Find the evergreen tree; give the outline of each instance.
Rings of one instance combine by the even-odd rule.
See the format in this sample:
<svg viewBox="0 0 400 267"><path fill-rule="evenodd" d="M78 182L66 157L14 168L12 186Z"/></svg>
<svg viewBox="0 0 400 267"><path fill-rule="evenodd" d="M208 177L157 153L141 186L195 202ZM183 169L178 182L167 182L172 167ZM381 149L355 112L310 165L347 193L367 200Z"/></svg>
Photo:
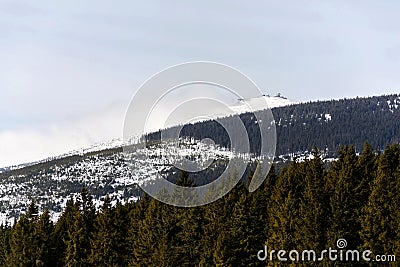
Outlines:
<svg viewBox="0 0 400 267"><path fill-rule="evenodd" d="M66 251L67 243L69 239L68 232L70 228L74 223L75 219L75 214L79 211L79 207L77 205L74 201L72 197L67 200L66 205L63 212L55 225L54 230L51 236L51 242L52 246L50 249L52 257L50 257L50 261L49 266L56 266L58 267L65 266L64 258Z"/></svg>
<svg viewBox="0 0 400 267"><path fill-rule="evenodd" d="M77 204L80 210L76 210L73 214L73 223L69 227L67 233L66 247L65 256L65 266L88 266L88 257L90 253L91 249L90 238L94 230L94 224L96 212L93 202L92 197L89 193L88 189L84 186L81 191L80 197L77 201Z"/></svg>
<svg viewBox="0 0 400 267"><path fill-rule="evenodd" d="M313 152L313 159L305 161L306 171L304 179L304 189L303 196L300 200L299 214L297 215L297 219L295 237L296 242L300 248L307 249L311 248L317 251L321 251L326 248L326 234L328 227L328 220L329 198L325 191L325 177L326 175L319 151L315 148ZM306 263L309 265L312 263Z"/></svg>
<svg viewBox="0 0 400 267"><path fill-rule="evenodd" d="M202 251L201 241L203 234L203 225L204 221L203 216L203 211L202 207L192 207L190 208L174 207L169 206L164 208L164 212L166 212L165 217L171 216L174 217L169 220L175 235L170 239L169 243L173 250L172 256L175 260L174 263L180 266L195 266L199 264ZM195 186L193 179L189 178L189 173L185 171L181 171L176 182L177 185L182 186L186 188ZM173 193L173 197L178 197L190 204L195 197L193 192L183 193L178 189Z"/></svg>
<svg viewBox="0 0 400 267"><path fill-rule="evenodd" d="M174 248L174 257L177 258L176 264L180 266L198 266L200 262L200 256L203 254L202 239L204 235L203 230L204 219L203 214L203 207L193 207L191 208L178 208L179 212L178 217L177 224L179 231L177 232L177 236L175 244L173 244Z"/></svg>
<svg viewBox="0 0 400 267"><path fill-rule="evenodd" d="M358 211L366 201L359 198L360 194L357 190L359 187L361 172L358 167L357 162L357 157L353 146L345 146L340 149L338 159L332 166L328 174L328 186L330 195L330 215L328 235L328 246L332 247L336 247L336 241L342 238L347 239L348 249L354 249L358 247L361 241L360 240L359 232L361 228L359 219L357 217L359 213Z"/></svg>
<svg viewBox="0 0 400 267"><path fill-rule="evenodd" d="M302 181L304 176L304 164L298 163L294 160L287 170L283 170L277 181L272 194L268 211L269 219L269 228L268 237L266 241L266 245L272 248L276 247L281 248L286 248L297 249L298 243L296 243L296 231L298 220L297 220L299 212L300 199L302 199L303 187L304 185Z"/></svg>
<svg viewBox="0 0 400 267"><path fill-rule="evenodd" d="M34 231L34 242L37 250L35 251L36 257L36 266L47 266L51 263L51 258L55 256L50 253L52 246L52 244L50 239L54 228L52 221L50 219L49 211L50 210L46 209L39 218L35 226Z"/></svg>
<svg viewBox="0 0 400 267"><path fill-rule="evenodd" d="M36 221L39 215L39 212L38 207L36 203L35 199L32 199L27 211L26 216L29 221L34 222Z"/></svg>
<svg viewBox="0 0 400 267"><path fill-rule="evenodd" d="M108 194L104 200L104 201L100 211L101 211L96 218L94 225L94 230L93 235L91 238L91 253L89 259L90 263L96 266L101 265L112 266L116 266L117 262L117 256L113 250L115 244L113 242L116 235L116 230L113 226L113 216L111 208L111 201Z"/></svg>
<svg viewBox="0 0 400 267"><path fill-rule="evenodd" d="M225 209L225 201L227 197L226 196L220 199L219 199L214 202L207 205L203 207L204 211L204 223L202 227L202 231L204 235L202 239L202 253L200 256L200 266L211 266L215 265L214 260L214 255L216 248L216 241L219 235L223 230L223 226L227 221L229 217L229 213Z"/></svg>
<svg viewBox="0 0 400 267"><path fill-rule="evenodd" d="M34 235L34 229L36 222L38 218L38 206L37 208L36 203L33 199L29 206L27 213L22 215L16 224L13 226L10 239L10 252L7 257L7 263L12 266L34 266L36 265L38 245Z"/></svg>
<svg viewBox="0 0 400 267"><path fill-rule="evenodd" d="M114 252L118 257L116 262L120 266L128 266L132 253L133 255L132 249L132 245L130 237L129 232L132 226L130 225L131 220L130 215L131 209L137 205L134 203L127 203L124 205L121 204L121 202L117 201L116 205L112 212L114 219L111 221L116 234L114 237L115 238L114 243L115 244L113 248Z"/></svg>
<svg viewBox="0 0 400 267"><path fill-rule="evenodd" d="M96 212L96 210L93 203L93 198L90 194L89 191L85 185L81 190L80 197L78 200L78 203L82 212L83 218L86 225L85 226L90 233L94 230L94 223Z"/></svg>
<svg viewBox="0 0 400 267"><path fill-rule="evenodd" d="M65 259L65 266L69 267L76 266L89 266L88 261L88 256L90 252L90 248L88 231L86 227L86 223L84 217L81 212L75 210L74 215L74 219L73 223L68 230L68 239L66 242L67 248L66 246Z"/></svg>
<svg viewBox="0 0 400 267"><path fill-rule="evenodd" d="M272 194L274 191L278 177L276 173L276 170L275 165L272 165L270 170L266 178L266 179L262 185L259 190L262 190L262 196L261 196L264 200L266 204L266 207L262 207L260 208L261 214L261 218L264 225L263 229L264 237L265 235L264 242L268 238L269 228L270 215L269 212L271 207L272 199L271 201Z"/></svg>
<svg viewBox="0 0 400 267"><path fill-rule="evenodd" d="M364 248L371 250L376 254L394 254L398 249L399 242L398 240L400 200L399 193L399 179L398 173L399 167L399 160L400 150L397 144L387 148L379 159L378 174L374 182L373 188L367 204L364 208L364 214L362 222L362 228L361 233L364 243Z"/></svg>
<svg viewBox="0 0 400 267"><path fill-rule="evenodd" d="M355 190L355 194L357 194L356 198L358 199L357 211L358 213L357 215L360 219L362 215L362 208L367 204L367 200L371 193L371 189L373 182L377 175L377 169L378 163L377 165L378 155L374 154L372 146L367 142L366 142L363 149L362 153L358 159L357 163L357 167L360 172L359 182Z"/></svg>
<svg viewBox="0 0 400 267"><path fill-rule="evenodd" d="M394 246L395 250L394 251L394 255L400 255L400 230L399 232L400 226L400 209L399 205L400 201L400 157L399 159L399 163L397 169L395 173L396 186L394 190L395 190L394 203L397 203L397 209L395 205L394 209L396 209L394 217L397 218L395 223L397 226L395 225L395 229L397 229L397 235L394 242Z"/></svg>
<svg viewBox="0 0 400 267"><path fill-rule="evenodd" d="M183 187L184 187L184 189L180 188L175 188L173 193L171 197L175 202L186 203L184 204L190 206L195 198L194 193L191 191L187 191L191 189L189 188L195 186L193 179L189 178L189 173L186 171L180 171L178 178L176 182L176 185Z"/></svg>
<svg viewBox="0 0 400 267"><path fill-rule="evenodd" d="M7 264L7 256L10 252L10 246L9 246L11 231L11 227L7 224L3 225L2 223L0 226L0 266L6 266Z"/></svg>
<svg viewBox="0 0 400 267"><path fill-rule="evenodd" d="M173 248L170 246L171 232L174 231L172 226L168 224L169 218L164 217L164 212L162 211L165 206L160 202L152 199L147 209L146 214L144 219L138 223L138 234L134 242L134 259L130 262L130 266L171 266L173 261L170 256L170 253Z"/></svg>
<svg viewBox="0 0 400 267"><path fill-rule="evenodd" d="M94 266L98 266L102 265L109 266L126 266L128 262L127 259L128 255L128 245L126 241L126 234L128 230L127 226L129 222L125 212L119 202L115 208L111 208L111 199L107 196L104 200L101 210L95 221L95 230L91 238L91 253L88 261Z"/></svg>
<svg viewBox="0 0 400 267"><path fill-rule="evenodd" d="M137 262L136 258L135 257L135 253L136 249L135 244L139 235L139 223L145 218L146 214L150 201L150 199L147 194L143 193L143 195L140 200L139 203L131 205L130 204L131 208L129 212L129 224L128 224L130 227L128 231L128 241L130 250L129 251L129 257L128 261L133 265L133 263Z"/></svg>
<svg viewBox="0 0 400 267"><path fill-rule="evenodd" d="M236 203L245 190L242 182L240 182L227 194L221 198L205 207L204 216L205 221L203 229L204 234L203 243L203 255L201 255L200 266L209 266L226 264L226 252L223 250L228 250L230 247L221 246L220 243L225 244L233 238L230 235L229 227L231 223L231 219ZM210 190L221 190L217 187Z"/></svg>
<svg viewBox="0 0 400 267"><path fill-rule="evenodd" d="M263 223L254 212L256 207L250 207L252 199L250 195L243 190L243 194L240 198L238 202L234 203L235 207L230 220L226 224L223 231L220 232L217 242L215 253L215 261L217 266L256 266L260 264L256 257L255 251L257 251L262 245L264 240L263 227L259 226ZM251 194L256 194L256 191Z"/></svg>
<svg viewBox="0 0 400 267"><path fill-rule="evenodd" d="M236 187L239 189L238 200L230 199L229 205L235 206L232 211L231 218L225 224L220 232L217 242L214 257L217 266L259 266L264 264L257 260L256 252L262 247L267 237L265 224L266 225L268 220L267 203L273 186L274 174L274 170L267 179L266 184L262 184L260 189L250 193L241 186ZM253 175L250 171L246 184L250 184Z"/></svg>

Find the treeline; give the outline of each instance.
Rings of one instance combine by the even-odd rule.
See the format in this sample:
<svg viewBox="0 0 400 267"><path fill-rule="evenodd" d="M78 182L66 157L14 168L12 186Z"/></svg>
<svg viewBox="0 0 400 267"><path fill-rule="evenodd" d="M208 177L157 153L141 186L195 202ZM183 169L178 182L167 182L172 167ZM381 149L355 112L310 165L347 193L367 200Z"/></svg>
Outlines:
<svg viewBox="0 0 400 267"><path fill-rule="evenodd" d="M260 266L282 264L276 260L264 262L258 261L257 254L266 245L272 250L312 249L321 251L330 247L337 248L336 241L343 238L347 241L347 249L371 250L373 254L400 255L400 147L396 145L388 146L383 153L376 152L367 143L359 157L352 146L340 147L338 160L326 168L316 149L313 154L314 158L301 162L295 161L278 173L272 168L261 188L251 194L241 182L227 195L215 202L204 206L192 208L180 208L164 204L145 195L139 203L117 204L112 206L109 198L105 198L100 210L96 211L88 190L84 188L78 200L70 199L57 223L52 224L47 210L40 215L33 201L27 212L12 226L3 225L0 229L0 266ZM295 265L313 266L336 266L340 263L325 260L321 262L296 262ZM193 183L183 172L176 183L187 186ZM343 264L365 266L365 262Z"/></svg>

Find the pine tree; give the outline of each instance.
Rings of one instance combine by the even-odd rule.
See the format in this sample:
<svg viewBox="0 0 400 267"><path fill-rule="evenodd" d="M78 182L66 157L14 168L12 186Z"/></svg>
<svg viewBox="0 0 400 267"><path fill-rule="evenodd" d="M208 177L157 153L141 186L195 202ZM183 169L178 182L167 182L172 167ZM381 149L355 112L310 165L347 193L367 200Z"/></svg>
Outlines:
<svg viewBox="0 0 400 267"><path fill-rule="evenodd" d="M397 210L395 213L394 217L397 218L395 223L397 226L395 225L395 229L397 229L397 234L396 238L394 242L394 246L395 250L394 251L394 255L400 255L400 230L399 232L400 226L400 209L399 205L400 201L400 157L399 159L399 163L397 169L395 173L396 186L394 190L395 190L394 203L397 203L397 209L395 205L394 209Z"/></svg>
<svg viewBox="0 0 400 267"><path fill-rule="evenodd" d="M268 218L267 205L273 185L274 175L274 168L271 174L258 190L250 193L241 185L237 186L239 199L228 199L232 202L227 202L227 206L233 206L231 217L223 226L218 238L214 255L216 266L257 266L264 265L257 258L256 252L262 247L267 237L266 230L266 226ZM253 174L250 172L247 179L247 184L250 184Z"/></svg>
<svg viewBox="0 0 400 267"><path fill-rule="evenodd" d="M202 213L203 209L199 207L184 208L180 207L166 206L164 204L163 212L164 216L167 227L170 229L170 233L168 243L171 250L170 256L173 260L174 264L181 266L191 266L198 265L200 260L202 231L203 217ZM187 188L193 187L195 186L193 179L189 178L189 173L185 171L181 171L176 182L177 185ZM195 197L193 192L183 192L179 189L173 192L172 197L177 198L189 204Z"/></svg>
<svg viewBox="0 0 400 267"><path fill-rule="evenodd" d="M229 249L223 246L219 246L218 243L223 242L228 234L228 225L230 224L231 216L233 212L235 204L243 193L244 187L242 181L227 194L214 202L204 206L204 218L203 229L204 235L202 243L203 251L200 261L200 266L212 266L218 264L220 264L219 261L225 262L222 256L219 256L224 252L220 250ZM214 190L218 192L221 189L217 187L211 188L209 193L215 193Z"/></svg>
<svg viewBox="0 0 400 267"><path fill-rule="evenodd" d="M33 253L31 245L32 243L32 235L31 226L26 214L25 214L20 217L18 221L13 227L10 240L10 253L7 257L7 263L11 266L26 266L33 265L34 263Z"/></svg>
<svg viewBox="0 0 400 267"><path fill-rule="evenodd" d="M99 265L114 266L117 264L117 257L113 248L114 245L113 240L116 234L116 230L113 226L113 216L111 208L111 201L108 194L105 199L101 208L101 212L98 214L94 223L94 229L93 236L91 236L91 253L89 257L89 261L92 265L97 266Z"/></svg>
<svg viewBox="0 0 400 267"><path fill-rule="evenodd" d="M130 262L130 266L171 266L173 261L169 254L172 249L170 246L171 239L170 235L173 230L171 225L169 225L168 220L165 216L163 210L166 206L160 202L152 199L146 211L145 218L141 221L139 221L138 226L139 231L134 243L134 259Z"/></svg>
<svg viewBox="0 0 400 267"><path fill-rule="evenodd" d="M130 262L132 266L136 261L135 255L134 253L136 249L135 246L135 242L137 242L137 239L139 235L139 223L144 219L146 215L146 211L148 207L150 202L150 198L147 194L143 193L143 195L139 201L138 203L134 203L133 205L130 205L131 208L129 212L129 224L128 224L130 227L128 231L128 241L130 250L129 251L129 257L128 262Z"/></svg>
<svg viewBox="0 0 400 267"><path fill-rule="evenodd" d="M10 253L7 257L7 263L13 266L33 266L36 264L37 256L38 245L34 235L34 227L38 218L38 208L36 204L35 200L32 200L28 208L27 213L22 215L16 224L13 226L10 239Z"/></svg>
<svg viewBox="0 0 400 267"><path fill-rule="evenodd" d="M302 181L304 176L304 164L298 163L294 160L287 170L283 170L278 179L271 197L271 202L268 209L269 221L268 237L266 241L266 245L271 248L277 247L280 248L284 248L297 249L296 236L297 220L299 211L300 199L302 199L303 187L304 185Z"/></svg>
<svg viewBox="0 0 400 267"><path fill-rule="evenodd" d="M378 171L378 175L374 182L373 188L367 204L364 208L364 214L362 222L362 226L361 235L364 242L363 247L372 251L377 254L394 254L398 249L398 234L400 202L399 191L399 181L398 176L400 149L396 144L385 149L379 160Z"/></svg>
<svg viewBox="0 0 400 267"><path fill-rule="evenodd" d="M127 216L120 203L117 204L116 208L111 208L111 199L107 196L104 200L101 210L95 221L95 230L91 238L91 253L88 261L94 266L98 266L102 265L109 266L127 266L127 261L128 245L126 242L126 234L128 230L127 225L128 225Z"/></svg>
<svg viewBox="0 0 400 267"><path fill-rule="evenodd" d="M216 248L216 241L219 235L223 230L223 226L227 221L229 219L229 215L225 209L225 201L227 197L226 196L220 199L219 199L214 202L207 205L203 207L204 211L204 223L202 227L202 231L204 235L202 239L202 253L200 256L200 266L211 266L215 265L214 260L214 255Z"/></svg>
<svg viewBox="0 0 400 267"><path fill-rule="evenodd" d="M65 256L65 266L88 266L88 257L90 253L91 249L90 242L90 237L94 230L95 212L95 208L93 202L92 197L89 193L88 189L84 186L81 191L80 197L77 202L79 209L73 213L73 223L69 227L67 233L66 247Z"/></svg>
<svg viewBox="0 0 400 267"><path fill-rule="evenodd" d="M51 236L51 241L52 247L50 248L50 252L52 256L50 261L49 266L59 266L57 267L65 266L64 257L66 251L67 245L65 244L69 241L68 231L72 224L73 226L75 214L79 211L79 208L74 201L72 197L67 200L65 208L57 222L54 228L54 230Z"/></svg>
<svg viewBox="0 0 400 267"><path fill-rule="evenodd" d="M251 220L255 218L250 218L249 203L250 202L249 197L243 189L243 193L239 200L235 203L231 203L234 207L231 219L226 223L220 232L214 254L216 266L253 266L250 264L258 263L258 261L253 261L251 256L255 254L252 248L253 245L257 245L253 238L254 233L251 224L256 222ZM262 240L258 245L259 247L262 243ZM257 234L262 235L262 232Z"/></svg>
<svg viewBox="0 0 400 267"><path fill-rule="evenodd" d="M342 238L347 239L348 249L354 249L358 247L361 242L359 234L361 227L358 217L358 209L364 204L363 200L359 198L359 194L357 190L359 187L361 172L358 167L357 162L357 157L353 146L344 146L339 152L339 158L332 166L328 174L328 186L330 195L330 215L328 235L328 246L332 247L336 247L336 241Z"/></svg>
<svg viewBox="0 0 400 267"><path fill-rule="evenodd" d="M202 241L203 235L203 226L204 222L203 209L202 207L193 207L191 208L176 208L179 212L177 220L176 220L178 232L177 231L176 236L175 243L171 244L174 246L174 258L177 258L176 263L180 266L198 266L200 262L200 256L203 252Z"/></svg>
<svg viewBox="0 0 400 267"><path fill-rule="evenodd" d="M10 252L10 246L9 246L11 231L11 227L7 224L1 224L0 227L0 266L6 266L7 264L7 256Z"/></svg>
<svg viewBox="0 0 400 267"><path fill-rule="evenodd" d="M47 208L39 218L35 225L34 234L34 242L37 249L35 253L36 255L36 266L48 266L51 261L51 257L53 257L50 252L52 246L50 238L54 228L53 224L50 218L49 210Z"/></svg>
<svg viewBox="0 0 400 267"><path fill-rule="evenodd" d="M295 239L299 248L308 249L313 249L316 251L321 251L326 248L327 241L326 234L328 227L328 220L329 198L325 191L325 180L326 176L321 156L318 149L314 148L313 153L313 158L304 162L306 169L306 173L304 179L304 186L303 197L299 199L300 203L299 212L296 219L297 223L296 224ZM307 262L307 265L314 265L310 262ZM314 263L315 267L321 263Z"/></svg>
<svg viewBox="0 0 400 267"><path fill-rule="evenodd" d="M74 219L73 223L68 230L68 238L66 242L67 248L66 246L65 259L65 266L69 267L76 266L89 266L87 260L90 250L89 238L88 231L86 227L86 223L84 217L81 212L75 210L74 215Z"/></svg>
<svg viewBox="0 0 400 267"><path fill-rule="evenodd" d="M129 261L132 254L133 254L132 249L132 245L129 234L130 228L132 227L130 224L131 221L130 214L131 209L137 205L134 203L127 203L123 206L118 200L115 207L113 210L113 214L114 218L112 221L114 230L116 228L116 233L114 243L114 250L117 256L118 254L117 263L120 266L128 266Z"/></svg>
<svg viewBox="0 0 400 267"><path fill-rule="evenodd" d="M367 204L367 200L371 194L371 190L373 182L377 175L377 171L378 163L377 165L378 155L374 154L372 146L367 142L366 142L363 149L362 154L358 157L357 166L360 172L359 182L355 189L356 198L358 203L356 209L357 215L360 219L363 213L362 211L363 207Z"/></svg>
<svg viewBox="0 0 400 267"><path fill-rule="evenodd" d="M94 229L94 223L96 212L96 210L93 203L93 198L90 194L89 191L86 186L84 186L81 191L80 195L80 199L78 199L78 203L80 206L85 224L87 224L85 226L89 232L89 233L93 231Z"/></svg>
<svg viewBox="0 0 400 267"><path fill-rule="evenodd" d="M189 178L189 173L186 171L180 171L178 178L176 182L176 185L183 187L184 187L184 189L180 188L175 188L173 192L172 193L171 198L176 202L184 203L185 205L190 206L195 198L194 193L190 188L195 186L193 179Z"/></svg>
<svg viewBox="0 0 400 267"><path fill-rule="evenodd" d="M35 199L32 199L27 211L26 216L29 221L34 222L36 221L39 215L39 212L38 207L36 203Z"/></svg>
<svg viewBox="0 0 400 267"><path fill-rule="evenodd" d="M265 244L265 241L268 237L270 216L269 211L271 207L272 199L271 201L272 194L275 188L278 177L276 173L276 170L275 165L272 165L270 170L263 184L261 185L260 190L262 190L262 197L266 204L266 206L265 207L261 207L260 212L261 210L261 219L263 223L264 227L263 228L263 232L265 237L263 241L264 241Z"/></svg>

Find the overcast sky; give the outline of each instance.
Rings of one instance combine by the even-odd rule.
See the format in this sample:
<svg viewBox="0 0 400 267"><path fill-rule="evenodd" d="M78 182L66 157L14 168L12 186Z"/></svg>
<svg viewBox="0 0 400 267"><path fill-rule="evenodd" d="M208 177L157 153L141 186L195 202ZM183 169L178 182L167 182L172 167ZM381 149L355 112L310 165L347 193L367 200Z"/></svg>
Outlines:
<svg viewBox="0 0 400 267"><path fill-rule="evenodd" d="M216 61L237 68L254 80L264 92L271 94L279 92L294 101L302 101L398 93L400 86L400 1L251 1L85 1L0 1L0 167L36 160L122 135L122 125L125 110L136 89L153 74L171 65L194 60Z"/></svg>

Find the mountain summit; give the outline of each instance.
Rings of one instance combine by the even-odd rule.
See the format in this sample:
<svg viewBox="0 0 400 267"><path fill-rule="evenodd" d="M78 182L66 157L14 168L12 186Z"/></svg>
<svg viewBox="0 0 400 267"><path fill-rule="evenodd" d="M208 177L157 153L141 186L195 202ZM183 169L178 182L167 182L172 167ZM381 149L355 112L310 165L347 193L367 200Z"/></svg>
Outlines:
<svg viewBox="0 0 400 267"><path fill-rule="evenodd" d="M279 94L275 96L263 95L259 97L256 97L248 99L238 99L238 101L233 105L230 108L239 114L247 112L249 110L247 105L249 105L254 108L253 112L254 111L266 109L265 105L266 103L268 108L274 108L286 106L294 104L297 102L293 102L284 97Z"/></svg>

